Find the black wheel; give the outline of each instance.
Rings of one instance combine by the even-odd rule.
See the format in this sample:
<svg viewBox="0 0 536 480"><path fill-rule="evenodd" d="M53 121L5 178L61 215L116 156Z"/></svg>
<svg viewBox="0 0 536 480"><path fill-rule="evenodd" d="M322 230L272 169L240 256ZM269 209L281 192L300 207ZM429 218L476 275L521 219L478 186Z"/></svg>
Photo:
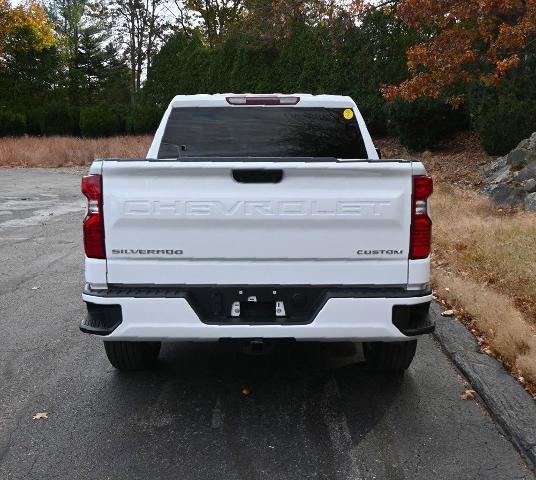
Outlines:
<svg viewBox="0 0 536 480"><path fill-rule="evenodd" d="M157 360L161 346L161 342L106 341L104 341L104 345L107 357L110 362L116 369L123 370L141 370L151 365Z"/></svg>
<svg viewBox="0 0 536 480"><path fill-rule="evenodd" d="M417 340L397 342L367 342L363 343L363 351L368 365L377 370L383 371L402 372L406 370L410 365L415 355L417 343Z"/></svg>

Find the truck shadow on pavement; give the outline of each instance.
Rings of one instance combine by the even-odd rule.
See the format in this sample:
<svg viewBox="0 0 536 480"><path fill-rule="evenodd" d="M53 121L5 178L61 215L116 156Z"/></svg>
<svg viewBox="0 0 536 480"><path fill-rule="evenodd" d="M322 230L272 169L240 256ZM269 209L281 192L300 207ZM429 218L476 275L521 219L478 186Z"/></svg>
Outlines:
<svg viewBox="0 0 536 480"><path fill-rule="evenodd" d="M153 370L137 373L117 373L111 386L121 398L129 398L130 408L136 415L130 426L131 434L152 435L152 449L169 448L168 442L175 436L174 449L181 449L179 439L185 437L195 444L204 438L195 450L189 454L187 462L196 463L195 457L203 451L210 449L215 469L218 457L243 478L256 478L259 471L287 472L289 478L337 478L343 470L356 471L350 453L382 420L404 385L405 395L411 395L413 385L412 378L369 371L363 361L359 344L288 343L279 345L272 351L263 355L246 355L237 344L208 343L164 344L159 364ZM372 443L383 442L382 433L376 432ZM154 435L155 431L167 430L167 435ZM397 462L392 459L385 459L390 464ZM210 462L203 467L210 468Z"/></svg>

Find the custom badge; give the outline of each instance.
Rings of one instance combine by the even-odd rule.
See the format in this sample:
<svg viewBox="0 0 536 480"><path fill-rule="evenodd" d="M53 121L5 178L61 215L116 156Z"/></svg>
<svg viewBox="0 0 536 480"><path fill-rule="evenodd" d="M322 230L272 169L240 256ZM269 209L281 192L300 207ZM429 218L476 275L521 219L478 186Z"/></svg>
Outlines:
<svg viewBox="0 0 536 480"><path fill-rule="evenodd" d="M346 120L349 120L353 118L354 114L352 109L351 109L348 108L343 111L343 115Z"/></svg>

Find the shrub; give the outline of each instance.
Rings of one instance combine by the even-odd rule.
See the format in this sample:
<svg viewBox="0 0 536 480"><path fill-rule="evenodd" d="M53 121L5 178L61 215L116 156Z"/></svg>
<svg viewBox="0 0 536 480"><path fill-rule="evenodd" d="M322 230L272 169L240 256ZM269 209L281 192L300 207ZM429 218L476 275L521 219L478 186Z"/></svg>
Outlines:
<svg viewBox="0 0 536 480"><path fill-rule="evenodd" d="M489 155L502 155L513 149L521 140L530 136L536 129L536 101L522 100L513 95L507 94L496 97L489 97L484 99L477 114L476 128L480 136L482 145Z"/></svg>
<svg viewBox="0 0 536 480"><path fill-rule="evenodd" d="M400 100L394 101L389 107L391 118L398 130L401 143L412 150L421 151L431 147L460 130L467 128L469 123L465 110L453 110L451 106L436 100L423 98L412 102Z"/></svg>
<svg viewBox="0 0 536 480"><path fill-rule="evenodd" d="M25 133L26 125L26 119L23 114L9 111L0 111L0 137L7 136L20 136Z"/></svg>
<svg viewBox="0 0 536 480"><path fill-rule="evenodd" d="M151 105L137 105L131 112L127 119L126 129L128 133L139 134L154 134L161 120L163 113L161 108Z"/></svg>
<svg viewBox="0 0 536 480"><path fill-rule="evenodd" d="M36 109L26 111L26 133L29 135L34 135L36 136L41 135L40 116L40 111Z"/></svg>
<svg viewBox="0 0 536 480"><path fill-rule="evenodd" d="M104 104L97 105L84 108L80 111L80 130L82 135L86 137L106 137L116 135L121 132L121 120L118 114L109 106Z"/></svg>
<svg viewBox="0 0 536 480"><path fill-rule="evenodd" d="M78 110L60 101L47 104L33 112L31 112L29 126L31 131L29 133L35 133L49 136L54 135L75 135L79 133L78 126L78 119L79 115Z"/></svg>
<svg viewBox="0 0 536 480"><path fill-rule="evenodd" d="M388 132L388 119L387 108L385 100L378 95L368 94L370 95L357 96L353 99L357 102L358 107L364 118L370 133L374 136L385 136Z"/></svg>

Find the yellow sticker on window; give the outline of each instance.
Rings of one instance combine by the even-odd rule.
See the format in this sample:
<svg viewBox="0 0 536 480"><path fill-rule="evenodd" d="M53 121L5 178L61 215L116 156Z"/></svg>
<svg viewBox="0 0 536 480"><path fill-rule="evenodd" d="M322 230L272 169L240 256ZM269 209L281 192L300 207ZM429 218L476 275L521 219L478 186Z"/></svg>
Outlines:
<svg viewBox="0 0 536 480"><path fill-rule="evenodd" d="M343 111L343 115L346 120L348 120L352 119L354 115L353 110L348 108Z"/></svg>

